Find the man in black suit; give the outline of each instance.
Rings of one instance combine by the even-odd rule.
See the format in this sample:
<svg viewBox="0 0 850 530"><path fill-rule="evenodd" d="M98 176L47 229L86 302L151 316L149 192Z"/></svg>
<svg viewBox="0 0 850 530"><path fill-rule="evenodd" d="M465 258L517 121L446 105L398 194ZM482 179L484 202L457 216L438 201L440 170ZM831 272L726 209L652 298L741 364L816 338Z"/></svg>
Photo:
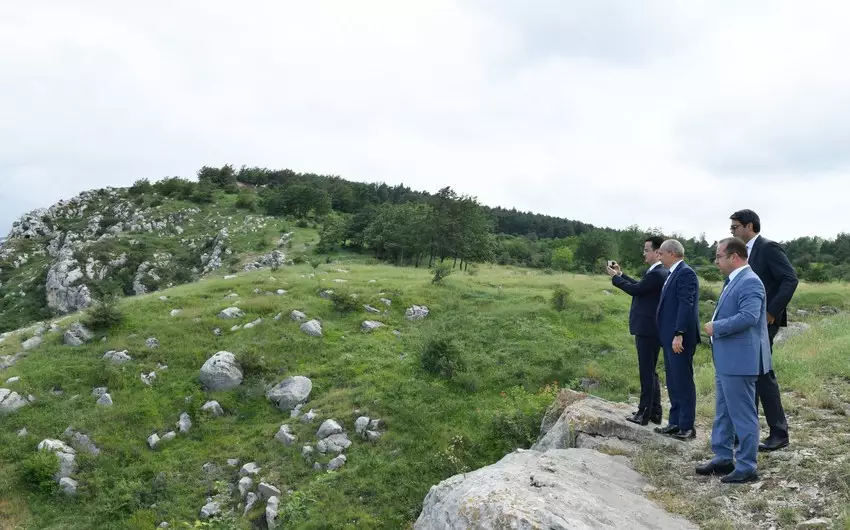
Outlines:
<svg viewBox="0 0 850 530"><path fill-rule="evenodd" d="M660 385L656 369L659 352L661 347L656 320L656 313L663 286L669 272L661 265L659 250L664 240L658 236L652 236L645 240L643 252L645 263L650 267L639 281L624 274L616 263L606 269L612 280L613 285L632 296L629 318L629 331L634 336L638 357L638 364L641 389L638 411L632 415L625 417L628 421L642 425L646 425L651 421L656 424L660 424L662 420L662 411Z"/></svg>
<svg viewBox="0 0 850 530"><path fill-rule="evenodd" d="M787 326L787 307L798 285L798 278L783 248L777 243L760 236L760 218L753 210L745 209L733 213L730 217L732 223L730 227L732 234L746 242L749 255L748 263L763 283L766 291L768 334L772 353L773 340L780 327ZM766 373L758 376L755 397L757 409L760 400L770 430L769 435L759 446L759 451L771 451L786 447L789 443L788 424L781 402L780 392L774 371L770 370Z"/></svg>

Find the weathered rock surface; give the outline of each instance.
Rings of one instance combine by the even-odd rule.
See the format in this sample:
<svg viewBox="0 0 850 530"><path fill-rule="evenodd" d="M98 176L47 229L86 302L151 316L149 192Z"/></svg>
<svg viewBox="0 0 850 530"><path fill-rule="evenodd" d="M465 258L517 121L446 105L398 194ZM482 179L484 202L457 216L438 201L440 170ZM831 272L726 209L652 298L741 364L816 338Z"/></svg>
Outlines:
<svg viewBox="0 0 850 530"><path fill-rule="evenodd" d="M269 389L266 395L268 399L283 411L290 411L300 404L305 402L309 397L312 390L312 382L309 378L302 376L294 376L286 379Z"/></svg>
<svg viewBox="0 0 850 530"><path fill-rule="evenodd" d="M548 530L603 529L668 529L685 530L698 528L686 520L669 514L644 496L641 489L645 483L643 477L623 463L621 457L614 457L588 449L549 449L544 452L524 451L511 453L496 463L472 472L454 476L432 487L425 499L422 511L414 526L415 530L488 529L525 529L544 528Z"/></svg>
<svg viewBox="0 0 850 530"><path fill-rule="evenodd" d="M81 322L74 322L64 334L63 339L65 344L71 346L79 346L91 340L94 336Z"/></svg>
<svg viewBox="0 0 850 530"><path fill-rule="evenodd" d="M233 353L225 351L219 351L205 362L201 369L199 378L201 383L209 390L214 391L231 390L239 386L242 382L243 378L243 374L237 362Z"/></svg>

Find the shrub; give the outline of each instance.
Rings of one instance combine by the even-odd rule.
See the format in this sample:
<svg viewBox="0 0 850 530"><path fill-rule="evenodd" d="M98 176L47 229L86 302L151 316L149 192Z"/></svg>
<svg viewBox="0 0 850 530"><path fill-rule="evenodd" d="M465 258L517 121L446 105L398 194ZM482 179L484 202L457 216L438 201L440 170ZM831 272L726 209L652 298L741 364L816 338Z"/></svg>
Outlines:
<svg viewBox="0 0 850 530"><path fill-rule="evenodd" d="M117 307L117 298L113 296L107 296L97 303L88 311L87 315L86 324L91 328L95 330L105 330L117 325L123 320L124 316L123 312Z"/></svg>
<svg viewBox="0 0 850 530"><path fill-rule="evenodd" d="M245 190L245 191L240 192L235 203L236 208L246 209L250 211L254 212L258 210L258 196L254 192Z"/></svg>
<svg viewBox="0 0 850 530"><path fill-rule="evenodd" d="M149 194L153 192L153 186L148 179L141 179L134 182L134 184L130 187L128 191L131 196L136 196L140 195Z"/></svg>
<svg viewBox="0 0 850 530"><path fill-rule="evenodd" d="M304 264L306 261L303 255L298 255L292 258L293 265L297 265Z"/></svg>
<svg viewBox="0 0 850 530"><path fill-rule="evenodd" d="M423 368L429 373L451 379L454 374L464 370L465 365L459 351L451 339L433 339L426 344L421 356L421 363Z"/></svg>
<svg viewBox="0 0 850 530"><path fill-rule="evenodd" d="M309 228L310 224L307 220L302 218L303 219L299 219L296 223L296 226L300 228Z"/></svg>
<svg viewBox="0 0 850 530"><path fill-rule="evenodd" d="M451 274L452 270L451 266L445 263L438 263L434 268L434 275L432 281L433 284L437 284L441 283L443 279Z"/></svg>
<svg viewBox="0 0 850 530"><path fill-rule="evenodd" d="M237 355L237 361L243 372L246 377L262 377L265 375L270 375L273 371L267 364L265 357L253 351L244 351Z"/></svg>
<svg viewBox="0 0 850 530"><path fill-rule="evenodd" d="M53 477L59 470L59 461L55 453L48 451L38 451L22 461L20 483L27 489L34 492L49 493L55 491L57 487L56 482Z"/></svg>
<svg viewBox="0 0 850 530"><path fill-rule="evenodd" d="M497 413L492 419L491 428L494 438L508 445L512 451L517 448L528 448L536 441L540 428L541 414L537 413L530 413L517 409Z"/></svg>
<svg viewBox="0 0 850 530"><path fill-rule="evenodd" d="M568 288L562 285L559 285L554 288L551 302L555 310L562 311L566 309L569 304L572 292Z"/></svg>
<svg viewBox="0 0 850 530"><path fill-rule="evenodd" d="M331 296L331 300L335 310L344 313L354 312L358 306L358 301L348 293L336 290Z"/></svg>
<svg viewBox="0 0 850 530"><path fill-rule="evenodd" d="M706 301L711 300L716 302L719 298L718 292L710 286L706 285L700 285L699 292L699 301Z"/></svg>
<svg viewBox="0 0 850 530"><path fill-rule="evenodd" d="M723 275L720 270L715 267L702 267L697 270L699 276L708 281L723 281Z"/></svg>
<svg viewBox="0 0 850 530"><path fill-rule="evenodd" d="M581 320L585 322L594 323L598 323L603 321L605 317L605 312L601 308L597 307L593 307L585 310L581 314Z"/></svg>

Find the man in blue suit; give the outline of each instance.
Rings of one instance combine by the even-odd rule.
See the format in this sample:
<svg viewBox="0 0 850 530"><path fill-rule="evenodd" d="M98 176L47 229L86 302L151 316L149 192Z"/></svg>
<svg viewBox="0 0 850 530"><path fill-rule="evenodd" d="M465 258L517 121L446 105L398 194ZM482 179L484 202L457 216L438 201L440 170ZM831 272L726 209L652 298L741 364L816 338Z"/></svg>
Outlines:
<svg viewBox="0 0 850 530"><path fill-rule="evenodd" d="M705 324L705 331L711 337L715 369L716 409L711 438L712 450L716 456L710 461L696 467L696 473L703 475L722 474L723 483L745 483L759 480L756 469L759 434L758 414L755 402L756 383L759 375L772 369L770 343L768 335L766 293L763 283L747 263L748 252L745 242L736 238L729 238L719 242L716 254L716 262L727 279L711 322ZM733 440L736 433L739 439L737 455L733 451Z"/></svg>
<svg viewBox="0 0 850 530"><path fill-rule="evenodd" d="M659 336L664 354L666 384L671 405L667 426L659 427L654 431L685 441L696 437L694 426L696 403L696 393L693 375L693 358L697 345L700 341L698 307L699 297L698 280L694 271L684 261L684 248L680 242L671 238L663 242L660 248L660 259L664 267L670 271L663 287L656 316Z"/></svg>
<svg viewBox="0 0 850 530"><path fill-rule="evenodd" d="M638 411L632 415L625 417L628 421L642 425L646 425L651 421L656 424L660 424L662 420L662 411L660 385L656 369L659 352L661 348L656 321L656 314L662 288L667 276L668 272L661 264L659 257L659 249L664 240L659 235L646 238L643 251L645 263L650 267L640 280L636 280L623 273L616 262L606 270L612 278L612 284L632 296L629 318L629 331L634 336L638 357L638 368L641 390Z"/></svg>

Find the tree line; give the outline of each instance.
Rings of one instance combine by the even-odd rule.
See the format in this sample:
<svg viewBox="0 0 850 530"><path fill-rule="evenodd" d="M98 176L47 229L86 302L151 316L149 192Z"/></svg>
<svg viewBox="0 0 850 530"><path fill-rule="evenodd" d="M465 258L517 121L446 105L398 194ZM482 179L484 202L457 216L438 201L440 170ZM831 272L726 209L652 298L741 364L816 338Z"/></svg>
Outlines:
<svg viewBox="0 0 850 530"><path fill-rule="evenodd" d="M219 168L206 166L197 171L197 182L176 178L167 178L152 184L146 180L135 183L130 192L156 191L164 195L200 202L210 202L215 191L238 195L236 206L277 216L312 218L321 224L319 252L340 248L371 254L378 259L403 265L428 266L450 259L454 265L484 262L578 272L602 272L605 259L615 259L628 269L638 270L643 267L642 246L647 235L674 237L683 243L690 263L707 279L719 279L717 269L712 265L716 243L706 241L704 234L697 238L685 238L676 234L663 234L657 229L642 230L635 225L622 230L601 228L575 220L479 204L474 197L458 194L448 186L434 194L414 190L402 184L351 182L337 176L244 166L237 170L226 165ZM782 243L801 278L809 281L850 280L850 234L840 234L833 241L815 237L803 237Z"/></svg>

